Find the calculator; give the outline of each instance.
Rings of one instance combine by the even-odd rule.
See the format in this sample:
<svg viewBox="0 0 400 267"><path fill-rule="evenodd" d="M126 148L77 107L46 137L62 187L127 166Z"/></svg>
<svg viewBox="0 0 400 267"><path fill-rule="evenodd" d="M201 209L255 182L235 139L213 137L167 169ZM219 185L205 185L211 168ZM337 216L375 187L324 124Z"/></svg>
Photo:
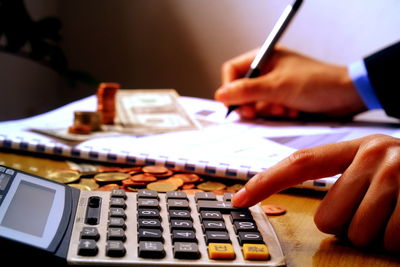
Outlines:
<svg viewBox="0 0 400 267"><path fill-rule="evenodd" d="M211 192L197 192L193 195L180 191L161 193L151 190L140 190L136 192L127 192L122 189L115 189L111 191L82 191L53 181L0 165L0 242L8 241L21 248L32 248L65 260L68 265L155 266L285 266L285 259L278 238L267 217L259 205L244 209L235 208L231 203L232 193L217 195Z"/></svg>

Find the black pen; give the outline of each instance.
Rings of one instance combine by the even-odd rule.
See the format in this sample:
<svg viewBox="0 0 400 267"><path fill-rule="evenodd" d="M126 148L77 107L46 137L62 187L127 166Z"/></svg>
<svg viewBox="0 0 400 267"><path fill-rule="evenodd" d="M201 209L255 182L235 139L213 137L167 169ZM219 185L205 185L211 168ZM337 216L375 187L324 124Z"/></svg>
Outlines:
<svg viewBox="0 0 400 267"><path fill-rule="evenodd" d="M303 1L304 0L296 0L291 4L286 7L271 31L252 63L251 62L250 68L245 77L250 78L258 77L260 74L264 64L269 59L273 52L275 45L283 33L294 16L298 10ZM228 111L226 117L233 111L239 107L239 105L232 105L228 107Z"/></svg>

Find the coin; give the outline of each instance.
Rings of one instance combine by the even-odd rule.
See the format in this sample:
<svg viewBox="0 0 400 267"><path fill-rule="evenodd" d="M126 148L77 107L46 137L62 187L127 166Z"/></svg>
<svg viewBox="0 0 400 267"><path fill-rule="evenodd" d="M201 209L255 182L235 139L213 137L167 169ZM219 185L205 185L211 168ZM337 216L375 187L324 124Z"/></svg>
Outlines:
<svg viewBox="0 0 400 267"><path fill-rule="evenodd" d="M171 183L175 185L179 188L180 187L184 184L183 180L179 178L169 177L171 178L169 178L163 181Z"/></svg>
<svg viewBox="0 0 400 267"><path fill-rule="evenodd" d="M130 178L130 175L126 173L112 172L108 172L110 173L100 173L95 175L94 179L98 182L115 182L120 181L125 179Z"/></svg>
<svg viewBox="0 0 400 267"><path fill-rule="evenodd" d="M80 176L80 173L77 171L69 169L64 169L66 170L58 170L51 172L48 176L48 178L52 180L57 182L66 184L67 183L71 183L76 181L79 180Z"/></svg>
<svg viewBox="0 0 400 267"><path fill-rule="evenodd" d="M235 184L233 185L232 185L226 188L227 191L230 192L236 193L237 192L243 187L245 186L242 184Z"/></svg>
<svg viewBox="0 0 400 267"><path fill-rule="evenodd" d="M73 134L77 134L86 135L91 133L91 129L90 126L86 125L73 125L68 128L68 133Z"/></svg>
<svg viewBox="0 0 400 267"><path fill-rule="evenodd" d="M83 184L73 183L72 184L68 184L68 185L77 189L82 190L91 191L91 188L88 186Z"/></svg>
<svg viewBox="0 0 400 267"><path fill-rule="evenodd" d="M262 204L262 208L264 212L268 215L281 215L286 213L286 209L283 207L279 205L267 204L263 205Z"/></svg>
<svg viewBox="0 0 400 267"><path fill-rule="evenodd" d="M81 178L79 182L79 184L81 184L89 187L91 191L92 190L95 190L100 187L99 186L93 178Z"/></svg>
<svg viewBox="0 0 400 267"><path fill-rule="evenodd" d="M132 176L130 179L135 182L142 182L146 183L153 182L157 181L157 178L151 174L147 173L141 173L133 175Z"/></svg>
<svg viewBox="0 0 400 267"><path fill-rule="evenodd" d="M123 188L126 189L129 187L136 188L142 188L146 187L147 183L143 182L140 182L134 181L130 178L126 179L125 179L121 181ZM130 191L132 191L131 189Z"/></svg>
<svg viewBox="0 0 400 267"><path fill-rule="evenodd" d="M221 189L223 190L213 190L212 192L217 195L224 195L224 193L230 192L225 189Z"/></svg>
<svg viewBox="0 0 400 267"><path fill-rule="evenodd" d="M100 84L97 90L97 110L101 115L101 120L103 124L114 124L115 115L116 111L116 94L119 88L120 88L120 84L116 83L100 83Z"/></svg>
<svg viewBox="0 0 400 267"><path fill-rule="evenodd" d="M194 183L200 180L200 178L197 174L189 173L178 173L176 174L175 174L171 177L178 178L183 179L184 183Z"/></svg>
<svg viewBox="0 0 400 267"><path fill-rule="evenodd" d="M100 119L101 116L99 112L89 111L75 111L74 114L74 120L73 125L77 126L78 125L82 125L89 126L91 131L99 131L101 122L100 123L101 117Z"/></svg>
<svg viewBox="0 0 400 267"><path fill-rule="evenodd" d="M163 174L169 171L168 168L167 168L163 166L151 165L147 165L149 166L144 166L142 169L143 172L154 174Z"/></svg>
<svg viewBox="0 0 400 267"><path fill-rule="evenodd" d="M97 170L97 171L101 173L106 172L119 172L120 168L119 167L105 166L100 166L102 167L98 167Z"/></svg>
<svg viewBox="0 0 400 267"><path fill-rule="evenodd" d="M187 193L186 194L194 195L196 192L204 192L203 190L197 189L185 189L183 190L180 191Z"/></svg>
<svg viewBox="0 0 400 267"><path fill-rule="evenodd" d="M147 189L152 190L154 190L158 192L163 192L174 191L178 189L178 187L174 184L168 182L162 181L157 181L159 182L154 182L150 183L147 185Z"/></svg>
<svg viewBox="0 0 400 267"><path fill-rule="evenodd" d="M115 183L111 184L107 184L98 188L97 191L111 191L115 189L119 189L121 187L117 184L113 184Z"/></svg>
<svg viewBox="0 0 400 267"><path fill-rule="evenodd" d="M167 178L173 175L174 174L173 171L169 170L167 172L158 174L153 173L154 176L161 179L163 178Z"/></svg>
<svg viewBox="0 0 400 267"><path fill-rule="evenodd" d="M222 183L218 182L210 181L206 181L208 182L204 182L198 185L197 188L202 190L207 191L221 190L226 188L226 185Z"/></svg>
<svg viewBox="0 0 400 267"><path fill-rule="evenodd" d="M188 184L184 184L182 185L182 189L185 189L183 190L188 189L195 189L196 187L196 185L192 183L186 183Z"/></svg>

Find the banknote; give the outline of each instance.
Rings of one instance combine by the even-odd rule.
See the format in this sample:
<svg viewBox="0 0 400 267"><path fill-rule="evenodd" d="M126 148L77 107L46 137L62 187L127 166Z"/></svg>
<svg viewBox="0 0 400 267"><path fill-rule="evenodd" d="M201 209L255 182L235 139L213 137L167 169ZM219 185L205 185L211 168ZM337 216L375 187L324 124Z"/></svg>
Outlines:
<svg viewBox="0 0 400 267"><path fill-rule="evenodd" d="M50 136L69 141L79 142L98 137L103 137L123 135L145 136L149 135L182 130L195 130L201 128L201 124L186 111L178 101L179 94L173 89L120 89L116 96L116 116L114 125L101 125L100 131L94 131L88 134L71 134L68 130L69 124L64 127L50 128L42 128L37 127L30 130Z"/></svg>
<svg viewBox="0 0 400 267"><path fill-rule="evenodd" d="M150 134L181 130L193 130L198 129L202 126L182 107L178 101L179 94L173 89L155 89L133 90L125 89L118 91L116 104L117 106L117 115L116 122L123 127L125 131L131 131L139 135L146 135Z"/></svg>

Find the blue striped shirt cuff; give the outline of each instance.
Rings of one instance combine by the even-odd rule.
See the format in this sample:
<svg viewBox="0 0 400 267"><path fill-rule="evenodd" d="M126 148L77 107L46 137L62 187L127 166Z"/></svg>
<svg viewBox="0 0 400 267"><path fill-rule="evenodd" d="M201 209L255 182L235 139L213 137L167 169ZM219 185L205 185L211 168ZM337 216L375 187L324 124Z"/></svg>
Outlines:
<svg viewBox="0 0 400 267"><path fill-rule="evenodd" d="M369 79L367 71L363 59L352 63L348 66L348 70L351 78L359 94L366 106L370 109L381 109L382 106L375 92Z"/></svg>

